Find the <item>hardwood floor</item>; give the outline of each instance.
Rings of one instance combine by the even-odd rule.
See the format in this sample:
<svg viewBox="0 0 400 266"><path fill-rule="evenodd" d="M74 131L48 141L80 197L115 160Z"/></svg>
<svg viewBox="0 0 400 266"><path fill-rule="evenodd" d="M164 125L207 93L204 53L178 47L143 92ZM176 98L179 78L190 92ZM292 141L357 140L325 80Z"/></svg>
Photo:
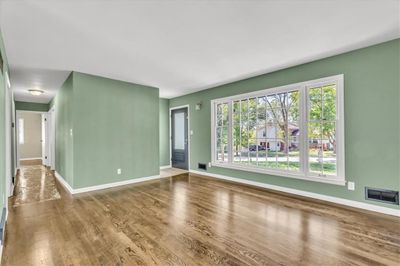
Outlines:
<svg viewBox="0 0 400 266"><path fill-rule="evenodd" d="M62 198L30 204L24 204L10 208L5 246L2 261L3 265L400 265L400 222L397 218L364 213L257 189L193 175L183 174L160 180L71 196L57 183Z"/></svg>
<svg viewBox="0 0 400 266"><path fill-rule="evenodd" d="M41 202L49 200L59 199L61 197L56 186L56 182L51 171L46 171L45 166L41 165L35 165L33 164L28 167L22 167L19 171L19 175L16 181L13 199L12 197L11 202L14 207L19 205L33 203Z"/></svg>

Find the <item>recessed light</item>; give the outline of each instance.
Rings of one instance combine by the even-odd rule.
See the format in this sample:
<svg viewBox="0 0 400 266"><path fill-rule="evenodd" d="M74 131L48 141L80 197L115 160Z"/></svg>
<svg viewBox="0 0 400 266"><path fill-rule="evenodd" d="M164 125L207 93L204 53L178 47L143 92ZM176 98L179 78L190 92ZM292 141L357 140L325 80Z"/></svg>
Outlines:
<svg viewBox="0 0 400 266"><path fill-rule="evenodd" d="M44 93L44 91L36 89L30 89L32 90L28 90L31 95L38 96Z"/></svg>

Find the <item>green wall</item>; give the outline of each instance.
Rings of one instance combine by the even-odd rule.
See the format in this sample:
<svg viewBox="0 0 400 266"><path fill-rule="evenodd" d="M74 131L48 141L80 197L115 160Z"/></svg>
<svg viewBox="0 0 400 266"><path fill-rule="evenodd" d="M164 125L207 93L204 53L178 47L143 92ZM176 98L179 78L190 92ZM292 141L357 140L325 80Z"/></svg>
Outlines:
<svg viewBox="0 0 400 266"><path fill-rule="evenodd" d="M57 115L56 130L64 140L56 140L56 152L61 159L57 164L56 170L64 177L73 188L81 188L143 177L158 175L159 171L159 114L159 98L158 89L81 73L73 72L67 80L53 102ZM122 170L122 175L117 174L118 167ZM73 133L70 135L71 128Z"/></svg>
<svg viewBox="0 0 400 266"><path fill-rule="evenodd" d="M205 163L211 161L211 151L210 100L222 97L330 76L344 73L345 91L345 144L346 166L346 179L355 182L356 190L351 192L344 186L333 185L282 177L214 167L208 169L209 172L291 188L307 191L394 208L399 208L399 206L377 203L373 201L366 201L364 197L364 186L400 190L400 176L399 169L400 155L399 106L400 40L392 41L332 57L221 86L176 98L170 100L170 107L190 104L190 127L194 132L192 137L190 154L191 162L191 168L195 170L198 162ZM203 101L203 108L198 111L194 110L195 104Z"/></svg>
<svg viewBox="0 0 400 266"><path fill-rule="evenodd" d="M8 71L8 66L6 54L2 36L1 31L0 32L0 50L3 60L3 72L0 71L0 203L1 209L4 207L7 202L5 190L6 182L6 156L13 156L10 154L6 154L5 132L6 128L5 122L6 117L5 110L6 98L5 91L6 89L5 72Z"/></svg>
<svg viewBox="0 0 400 266"><path fill-rule="evenodd" d="M159 129L160 133L159 140L160 145L159 149L160 157L160 166L165 166L170 165L169 136L169 101L168 99L160 98L159 101Z"/></svg>
<svg viewBox="0 0 400 266"><path fill-rule="evenodd" d="M55 143L56 171L73 187L73 137L71 134L71 130L73 130L73 85L73 73L71 73L66 80L58 92L56 96L52 101L52 103L55 107L56 126L55 129Z"/></svg>
<svg viewBox="0 0 400 266"><path fill-rule="evenodd" d="M47 112L49 109L49 104L38 103L26 102L15 101L15 109L18 110L30 111Z"/></svg>

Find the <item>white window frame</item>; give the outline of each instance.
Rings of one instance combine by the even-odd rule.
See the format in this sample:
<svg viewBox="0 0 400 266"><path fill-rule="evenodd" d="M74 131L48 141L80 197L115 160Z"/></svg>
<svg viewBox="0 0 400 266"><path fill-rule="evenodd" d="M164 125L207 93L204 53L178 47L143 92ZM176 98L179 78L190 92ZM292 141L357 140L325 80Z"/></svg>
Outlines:
<svg viewBox="0 0 400 266"><path fill-rule="evenodd" d="M211 100L211 162L212 166L279 176L338 185L345 185L345 149L344 126L344 74L332 76L293 84L237 95ZM233 163L232 138L233 102L247 98L261 97L271 94L293 91L297 89L300 93L299 109L300 111L300 118L299 122L301 130L299 141L300 157L300 171L293 171L281 169L271 169L248 165L237 164ZM336 159L337 175L320 176L316 173L310 173L308 163L308 123L308 116L309 102L307 98L309 89L332 84L336 84ZM221 162L216 160L216 123L215 125L216 106L222 103L228 103L229 116L228 143L228 162Z"/></svg>

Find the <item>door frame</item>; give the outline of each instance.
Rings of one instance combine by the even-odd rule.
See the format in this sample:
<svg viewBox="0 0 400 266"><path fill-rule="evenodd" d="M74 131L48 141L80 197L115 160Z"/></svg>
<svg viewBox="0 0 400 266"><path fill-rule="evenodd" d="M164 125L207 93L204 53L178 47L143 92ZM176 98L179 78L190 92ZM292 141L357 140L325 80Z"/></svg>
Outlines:
<svg viewBox="0 0 400 266"><path fill-rule="evenodd" d="M188 103L187 105L183 105L175 107L170 107L169 110L169 147L170 153L169 151L170 157L170 165L172 168L172 127L171 129L172 121L172 112L173 110L187 108L187 124L188 122L187 129L188 143L187 147L188 151L188 172L190 169L190 152L191 136L190 131L191 133L190 126L190 106Z"/></svg>
<svg viewBox="0 0 400 266"><path fill-rule="evenodd" d="M49 123L48 128L48 132L49 132L48 137L49 143L48 141L49 149L49 165L51 170L55 170L55 143L55 133L56 129L55 112L55 108L53 105L48 112L48 119Z"/></svg>
<svg viewBox="0 0 400 266"><path fill-rule="evenodd" d="M47 119L48 117L48 112L37 111L23 110L16 110L16 119L15 123L16 127L15 126L16 136L15 140L16 144L16 158L17 160L16 165L19 170L20 166L20 159L19 140L19 122L20 114L23 113L32 113L41 114L41 126L43 131L43 114ZM46 148L44 149L48 150L49 142L49 133L48 126L44 127L47 132L45 132L45 144ZM47 158L46 162L42 156L41 158L43 166L44 164L45 166L47 161L49 161L49 156L48 154ZM42 155L43 153L43 145L42 147Z"/></svg>

